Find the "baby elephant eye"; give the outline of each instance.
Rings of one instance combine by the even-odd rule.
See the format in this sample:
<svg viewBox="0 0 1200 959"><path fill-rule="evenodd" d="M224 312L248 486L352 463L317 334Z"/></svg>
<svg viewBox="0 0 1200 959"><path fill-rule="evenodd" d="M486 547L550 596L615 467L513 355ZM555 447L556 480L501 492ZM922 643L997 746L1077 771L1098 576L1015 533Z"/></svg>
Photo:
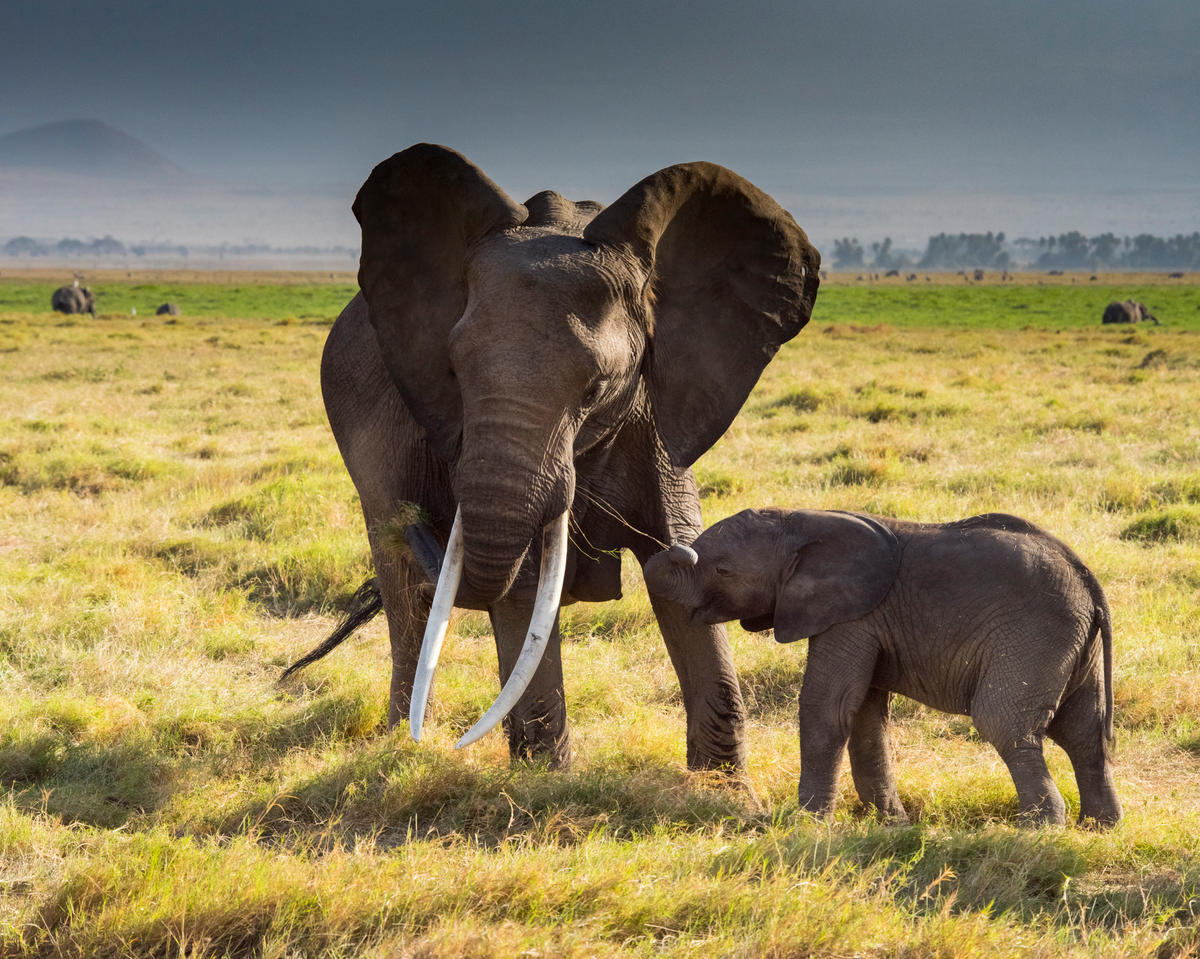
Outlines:
<svg viewBox="0 0 1200 959"><path fill-rule="evenodd" d="M716 574L725 577L733 576L733 570L727 566L721 565L716 565L715 570Z"/></svg>

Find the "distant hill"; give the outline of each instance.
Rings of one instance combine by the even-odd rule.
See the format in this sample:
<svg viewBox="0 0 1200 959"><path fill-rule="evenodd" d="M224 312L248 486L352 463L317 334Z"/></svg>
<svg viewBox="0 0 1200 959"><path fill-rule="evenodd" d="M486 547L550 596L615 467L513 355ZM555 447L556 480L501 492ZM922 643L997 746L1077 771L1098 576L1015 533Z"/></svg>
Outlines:
<svg viewBox="0 0 1200 959"><path fill-rule="evenodd" d="M50 123L9 133L0 137L0 170L53 172L126 179L167 179L186 175L179 167L141 141L101 121L80 119Z"/></svg>

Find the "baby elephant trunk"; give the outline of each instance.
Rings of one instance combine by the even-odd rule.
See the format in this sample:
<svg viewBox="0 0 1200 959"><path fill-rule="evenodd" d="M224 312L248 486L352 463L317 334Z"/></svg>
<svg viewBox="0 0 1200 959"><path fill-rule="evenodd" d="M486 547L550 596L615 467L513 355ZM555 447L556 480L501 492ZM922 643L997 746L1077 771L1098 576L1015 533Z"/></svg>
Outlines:
<svg viewBox="0 0 1200 959"><path fill-rule="evenodd" d="M677 543L670 548L654 556L648 561L644 572L647 588L651 594L676 602L686 603L692 593L693 574L698 562L698 556L694 549L686 545Z"/></svg>

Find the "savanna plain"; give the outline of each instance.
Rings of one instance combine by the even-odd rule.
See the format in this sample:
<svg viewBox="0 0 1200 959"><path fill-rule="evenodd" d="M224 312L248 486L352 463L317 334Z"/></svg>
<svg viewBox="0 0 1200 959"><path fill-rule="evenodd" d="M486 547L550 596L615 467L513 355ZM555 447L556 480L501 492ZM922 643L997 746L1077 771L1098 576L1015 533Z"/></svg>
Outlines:
<svg viewBox="0 0 1200 959"><path fill-rule="evenodd" d="M577 759L568 773L510 764L498 731L461 753L451 746L496 695L496 663L486 616L462 614L447 641L422 745L385 726L389 657L382 618L292 682L276 684L279 671L322 638L371 569L357 500L325 422L317 385L320 350L332 319L354 291L353 276L113 276L101 283L97 318L49 314L50 277L3 275L0 288L0 956L988 956L1193 956L1200 942L1200 277L1086 277L975 284L953 276L889 285L836 277L822 287L812 324L775 358L731 430L697 465L708 524L748 506L845 508L938 522L994 509L1024 515L1071 543L1104 583L1114 615L1117 783L1127 818L1113 831L1018 828L1012 781L966 720L895 700L893 734L901 798L915 821L901 828L878 822L858 804L846 769L831 822L798 812L795 709L806 649L730 628L749 715L749 772L741 785L686 771L680 694L633 562L626 560L624 600L563 610L564 667ZM1100 327L1105 303L1140 298L1163 321L1160 327ZM1065 754L1047 743L1047 757L1074 817L1078 796ZM147 316L164 299L180 302L183 317Z"/></svg>

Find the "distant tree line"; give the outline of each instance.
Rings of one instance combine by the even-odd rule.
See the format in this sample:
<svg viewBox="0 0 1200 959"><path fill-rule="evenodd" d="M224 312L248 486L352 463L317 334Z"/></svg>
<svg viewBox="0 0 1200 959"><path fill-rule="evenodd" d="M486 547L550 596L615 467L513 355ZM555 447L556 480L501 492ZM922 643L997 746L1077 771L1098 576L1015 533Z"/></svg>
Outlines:
<svg viewBox="0 0 1200 959"><path fill-rule="evenodd" d="M64 238L57 241L36 239L28 236L18 236L7 241L2 248L7 257L107 258L155 256L188 257L191 252L206 256L237 257L278 254L299 255L334 254L357 258L359 250L341 246L329 247L303 246L280 248L262 244L224 244L190 248L179 244L157 243L127 245L109 235L85 241L73 238Z"/></svg>
<svg viewBox="0 0 1200 959"><path fill-rule="evenodd" d="M870 269L886 271L913 268L932 270L954 270L970 268L1013 269L1017 263L1041 269L1090 270L1155 269L1200 270L1200 232L1166 238L1145 234L1122 238L1110 233L1088 238L1078 231L1038 238L1019 238L1009 243L1003 232L989 233L940 234L929 237L924 253L919 255L914 251L894 251L890 237L870 245L872 257L868 262L863 246L857 238L844 237L834 241L832 267L838 270Z"/></svg>
<svg viewBox="0 0 1200 959"><path fill-rule="evenodd" d="M1120 238L1111 233L1088 238L1074 230L1070 233L1023 241L1032 251L1036 251L1035 265L1042 268L1075 269L1145 269L1161 268L1185 270L1200 270L1200 232L1164 238L1148 234Z"/></svg>

